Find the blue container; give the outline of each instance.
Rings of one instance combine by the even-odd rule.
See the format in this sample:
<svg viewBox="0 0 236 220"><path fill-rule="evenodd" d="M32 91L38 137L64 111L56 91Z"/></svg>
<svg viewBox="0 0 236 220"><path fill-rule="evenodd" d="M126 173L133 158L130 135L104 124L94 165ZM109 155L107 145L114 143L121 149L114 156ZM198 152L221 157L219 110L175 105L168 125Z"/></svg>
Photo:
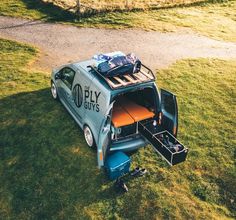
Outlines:
<svg viewBox="0 0 236 220"><path fill-rule="evenodd" d="M107 173L110 179L113 180L118 178L129 172L130 168L131 161L129 157L124 153L120 151L118 151L108 156L107 161L106 159L105 167L107 171Z"/></svg>

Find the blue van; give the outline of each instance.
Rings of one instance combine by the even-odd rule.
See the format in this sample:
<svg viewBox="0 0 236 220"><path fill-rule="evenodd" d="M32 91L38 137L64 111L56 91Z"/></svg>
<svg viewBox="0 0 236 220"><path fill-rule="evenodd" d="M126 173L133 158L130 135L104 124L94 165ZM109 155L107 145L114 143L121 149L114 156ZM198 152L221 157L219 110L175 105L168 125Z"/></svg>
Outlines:
<svg viewBox="0 0 236 220"><path fill-rule="evenodd" d="M159 90L155 82L155 77L153 73L149 68L142 64L138 70L133 73L109 76L105 76L98 71L96 60L94 58L84 61L71 63L54 70L51 75L51 92L54 99L59 99L74 119L83 130L85 139L89 147L97 149L97 159L99 168L103 167L108 154L117 151L121 151L125 152L132 151L145 146L150 143L159 154L171 165L184 161L186 158L188 149L184 147L178 151L172 152L161 139L159 134L163 134L175 143L184 146L176 139L178 128L178 112L176 96L165 90L161 89ZM122 69L126 65L116 67L117 71Z"/></svg>

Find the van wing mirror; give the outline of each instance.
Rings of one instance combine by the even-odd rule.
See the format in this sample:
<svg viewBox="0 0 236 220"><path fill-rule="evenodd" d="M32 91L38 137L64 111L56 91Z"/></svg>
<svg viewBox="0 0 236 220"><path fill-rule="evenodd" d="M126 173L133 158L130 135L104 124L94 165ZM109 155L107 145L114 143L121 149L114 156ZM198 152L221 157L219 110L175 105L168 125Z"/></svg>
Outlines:
<svg viewBox="0 0 236 220"><path fill-rule="evenodd" d="M61 78L60 74L61 73L57 72L54 77L55 77L56 80Z"/></svg>

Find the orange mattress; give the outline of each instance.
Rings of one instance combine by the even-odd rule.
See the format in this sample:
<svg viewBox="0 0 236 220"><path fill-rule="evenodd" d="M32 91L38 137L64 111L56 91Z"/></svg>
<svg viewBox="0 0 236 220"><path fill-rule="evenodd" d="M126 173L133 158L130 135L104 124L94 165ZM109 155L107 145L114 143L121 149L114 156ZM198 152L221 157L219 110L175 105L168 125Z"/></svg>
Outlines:
<svg viewBox="0 0 236 220"><path fill-rule="evenodd" d="M112 122L114 126L115 127L120 127L132 124L135 122L131 116L119 105L117 103L115 106L114 104L112 115Z"/></svg>
<svg viewBox="0 0 236 220"><path fill-rule="evenodd" d="M154 113L150 111L146 108L131 101L125 98L121 98L123 99L120 99L121 106L126 110L133 119L136 122L150 118L154 117L155 114Z"/></svg>
<svg viewBox="0 0 236 220"><path fill-rule="evenodd" d="M119 127L129 125L139 121L154 117L155 114L146 108L135 103L125 98L120 98L116 104L114 106L112 114L112 122L115 127Z"/></svg>

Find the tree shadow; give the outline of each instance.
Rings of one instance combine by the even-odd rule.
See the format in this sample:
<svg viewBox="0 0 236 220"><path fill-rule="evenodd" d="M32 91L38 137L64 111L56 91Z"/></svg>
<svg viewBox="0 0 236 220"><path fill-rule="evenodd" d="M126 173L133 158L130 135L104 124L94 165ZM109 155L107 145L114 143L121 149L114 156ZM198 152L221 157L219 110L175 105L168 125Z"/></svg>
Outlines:
<svg viewBox="0 0 236 220"><path fill-rule="evenodd" d="M42 21L38 19L39 20L32 20L28 21L15 25L6 26L0 27L0 31L2 29L9 29L14 28L12 29L19 27L30 26L43 24L45 22L43 21Z"/></svg>
<svg viewBox="0 0 236 220"><path fill-rule="evenodd" d="M149 8L106 8L98 9L90 7L87 6L83 4L82 6L83 10L80 14L76 14L75 11L69 9L74 9L72 8L65 9L54 4L50 2L44 2L41 0L21 0L26 6L28 9L32 9L40 12L45 15L38 20L44 19L48 21L53 21L74 22L75 19L80 19L93 17L100 16L105 16L106 14L111 12L118 13L136 12L147 11L147 10L152 11L172 8L187 7L199 6L203 6L207 4L212 4L225 2L222 0L202 0L202 1L186 3L182 4L178 3L174 4L166 4Z"/></svg>
<svg viewBox="0 0 236 220"><path fill-rule="evenodd" d="M9 211L4 212L0 212L0 219L10 218L15 219L21 216L23 219L39 219L70 218L75 217L75 206L85 207L102 200L108 200L116 197L110 183L106 178L102 171L97 169L96 153L87 147L84 140L82 132L74 121L59 102L54 101L50 96L49 88L36 91L20 93L1 99L0 108L0 121L1 125L0 132L0 170L1 174L0 179L0 197Z"/></svg>
<svg viewBox="0 0 236 220"><path fill-rule="evenodd" d="M28 9L33 9L38 11L46 15L42 18L44 18L50 21L71 21L75 18L75 14L69 11L62 8L51 3L47 3L43 2L40 0L20 0L26 5Z"/></svg>
<svg viewBox="0 0 236 220"><path fill-rule="evenodd" d="M236 175L236 164L234 164L234 167L228 170L227 171L226 173L222 173L219 177L220 178L216 178L215 181L218 185L219 186L220 198L220 202L226 206L233 214L232 218L233 217L236 217ZM234 150L234 154L235 156L236 155L236 150ZM236 157L234 156L234 157L235 159Z"/></svg>

